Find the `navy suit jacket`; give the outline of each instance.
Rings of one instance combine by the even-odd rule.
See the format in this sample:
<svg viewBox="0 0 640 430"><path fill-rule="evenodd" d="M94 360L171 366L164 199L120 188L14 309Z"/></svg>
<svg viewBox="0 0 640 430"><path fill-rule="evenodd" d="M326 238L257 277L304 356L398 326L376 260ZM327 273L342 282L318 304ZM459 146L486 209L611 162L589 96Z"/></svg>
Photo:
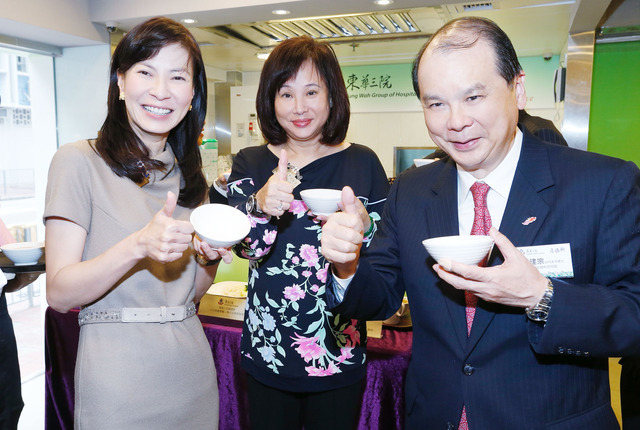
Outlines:
<svg viewBox="0 0 640 430"><path fill-rule="evenodd" d="M518 121L523 126L535 136L546 142L558 144L565 146L569 146L560 132L555 126L553 122L538 116L533 116L529 114L524 110L520 110Z"/></svg>
<svg viewBox="0 0 640 430"><path fill-rule="evenodd" d="M574 278L553 279L554 297L546 325L529 321L523 309L479 301L470 337L466 334L464 294L439 279L431 267L435 262L420 243L426 238L459 234L456 166L450 158L402 173L393 183L377 234L363 257L342 301L332 311L367 319L385 319L397 309L406 288L413 322L413 351L406 381L406 429L456 429L464 403L471 430L500 429L589 429L598 430L619 428L610 404L607 357L640 353L640 170L632 163L557 145L546 144L527 132L500 230L517 247L525 246L570 243ZM504 259L495 246L488 264L500 265ZM523 224L531 216L536 221Z"/></svg>

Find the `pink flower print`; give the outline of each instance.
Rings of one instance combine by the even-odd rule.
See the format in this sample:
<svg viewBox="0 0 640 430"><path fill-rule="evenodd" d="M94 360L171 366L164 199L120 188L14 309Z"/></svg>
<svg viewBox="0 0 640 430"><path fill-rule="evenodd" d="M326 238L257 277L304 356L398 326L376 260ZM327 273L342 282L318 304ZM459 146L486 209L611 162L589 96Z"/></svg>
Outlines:
<svg viewBox="0 0 640 430"><path fill-rule="evenodd" d="M343 332L348 338L346 342L346 347L354 347L360 344L360 332L356 328L357 320L353 319L352 318L351 323Z"/></svg>
<svg viewBox="0 0 640 430"><path fill-rule="evenodd" d="M316 276L318 280L322 283L326 283L327 277L327 273L329 265L328 262L323 268L317 271Z"/></svg>
<svg viewBox="0 0 640 430"><path fill-rule="evenodd" d="M255 258L259 258L265 255L270 251L271 247L268 247L264 249L260 248L256 249L254 255Z"/></svg>
<svg viewBox="0 0 640 430"><path fill-rule="evenodd" d="M251 216L247 216L247 217L249 220L251 228L255 228L257 225L256 219L255 218Z"/></svg>
<svg viewBox="0 0 640 430"><path fill-rule="evenodd" d="M348 347L344 347L342 348L341 349L341 354L339 358L338 359L339 363L343 363L346 360L353 357L353 355L351 352L353 348Z"/></svg>
<svg viewBox="0 0 640 430"><path fill-rule="evenodd" d="M302 272L302 275L307 278L309 278L312 274L312 272L308 270L306 270Z"/></svg>
<svg viewBox="0 0 640 430"><path fill-rule="evenodd" d="M327 369L318 368L311 366L305 367L305 370L308 372L309 376L316 376L320 377L332 375L336 373L340 373L340 371L332 361Z"/></svg>
<svg viewBox="0 0 640 430"><path fill-rule="evenodd" d="M301 336L296 333L295 336L298 338L293 338L292 346L298 345L296 348L296 350L300 355L308 364L312 359L315 360L319 358L326 353L326 350L317 343L319 337L314 337L308 338Z"/></svg>
<svg viewBox="0 0 640 430"><path fill-rule="evenodd" d="M272 245L275 240L277 234L276 230L266 230L263 236L263 237L264 242L268 245Z"/></svg>
<svg viewBox="0 0 640 430"><path fill-rule="evenodd" d="M329 374L341 373L340 369L332 362L330 362L328 367L327 371L330 372Z"/></svg>
<svg viewBox="0 0 640 430"><path fill-rule="evenodd" d="M329 376L325 373L325 369L318 368L311 366L309 366L304 368L307 372L309 376Z"/></svg>
<svg viewBox="0 0 640 430"><path fill-rule="evenodd" d="M254 250L256 249L258 245L258 241L257 240L255 241L254 242L250 244L251 249L255 249Z"/></svg>
<svg viewBox="0 0 640 430"><path fill-rule="evenodd" d="M292 260L292 263L297 265L297 263L298 265L300 260L299 257L295 256L294 256L293 255L291 262Z"/></svg>
<svg viewBox="0 0 640 430"><path fill-rule="evenodd" d="M315 293L317 293L319 290L319 286L315 284L311 286L311 290Z"/></svg>
<svg viewBox="0 0 640 430"><path fill-rule="evenodd" d="M314 267L318 261L319 257L318 258L318 253L316 247L308 244L303 244L300 248L300 255L305 262L307 263L307 267Z"/></svg>
<svg viewBox="0 0 640 430"><path fill-rule="evenodd" d="M290 205L289 211L296 215L303 214L301 213L305 213L309 210L305 204L302 200L293 200Z"/></svg>
<svg viewBox="0 0 640 430"><path fill-rule="evenodd" d="M300 287L298 284L293 284L293 285L289 287L285 287L284 292L284 294L285 298L294 302L299 301L297 300L302 299L305 297L305 293Z"/></svg>

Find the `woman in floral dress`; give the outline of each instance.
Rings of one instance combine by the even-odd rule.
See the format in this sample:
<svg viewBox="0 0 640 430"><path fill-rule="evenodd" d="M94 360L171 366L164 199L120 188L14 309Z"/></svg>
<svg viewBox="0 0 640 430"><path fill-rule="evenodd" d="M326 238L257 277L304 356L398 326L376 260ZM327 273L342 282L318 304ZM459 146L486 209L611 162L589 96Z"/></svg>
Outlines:
<svg viewBox="0 0 640 430"><path fill-rule="evenodd" d="M258 121L268 144L241 150L235 158L229 182L229 203L245 211L253 225L250 234L236 249L237 254L250 260L248 295L241 345L243 368L247 371L251 425L255 429L353 429L357 425L365 368L366 322L349 319L327 311L324 287L329 265L320 252L321 220L310 213L300 196L300 190L315 188L341 189L348 184L367 209L362 214L365 227L364 242L369 241L374 233L388 192L388 179L375 153L366 146L345 142L350 113L348 97L338 62L330 45L299 36L280 43L271 54L263 68L257 98Z"/></svg>

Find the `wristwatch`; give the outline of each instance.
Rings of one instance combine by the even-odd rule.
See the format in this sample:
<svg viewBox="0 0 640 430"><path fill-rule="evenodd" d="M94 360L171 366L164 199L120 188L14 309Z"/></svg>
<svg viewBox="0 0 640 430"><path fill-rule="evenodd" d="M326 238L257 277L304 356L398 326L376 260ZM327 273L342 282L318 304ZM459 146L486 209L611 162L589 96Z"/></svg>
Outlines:
<svg viewBox="0 0 640 430"><path fill-rule="evenodd" d="M270 216L261 211L255 192L249 196L245 207L247 214L248 214L254 217L261 218L269 218Z"/></svg>
<svg viewBox="0 0 640 430"><path fill-rule="evenodd" d="M533 321L538 322L547 322L548 315L553 297L553 284L551 280L547 278L548 283L543 295L539 302L533 306L525 309L528 318Z"/></svg>

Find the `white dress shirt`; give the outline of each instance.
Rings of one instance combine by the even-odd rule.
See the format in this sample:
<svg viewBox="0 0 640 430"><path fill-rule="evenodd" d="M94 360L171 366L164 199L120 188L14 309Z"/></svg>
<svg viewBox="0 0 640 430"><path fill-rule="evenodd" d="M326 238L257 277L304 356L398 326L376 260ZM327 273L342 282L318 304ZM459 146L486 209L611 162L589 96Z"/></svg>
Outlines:
<svg viewBox="0 0 640 430"><path fill-rule="evenodd" d="M507 155L499 165L484 178L478 179L457 165L458 179L458 203L459 235L470 235L474 217L474 204L472 194L469 189L476 181L483 182L491 187L487 195L487 205L491 218L493 227L499 229L500 224L505 210L518 161L520 157L523 135L518 128L513 144Z"/></svg>

